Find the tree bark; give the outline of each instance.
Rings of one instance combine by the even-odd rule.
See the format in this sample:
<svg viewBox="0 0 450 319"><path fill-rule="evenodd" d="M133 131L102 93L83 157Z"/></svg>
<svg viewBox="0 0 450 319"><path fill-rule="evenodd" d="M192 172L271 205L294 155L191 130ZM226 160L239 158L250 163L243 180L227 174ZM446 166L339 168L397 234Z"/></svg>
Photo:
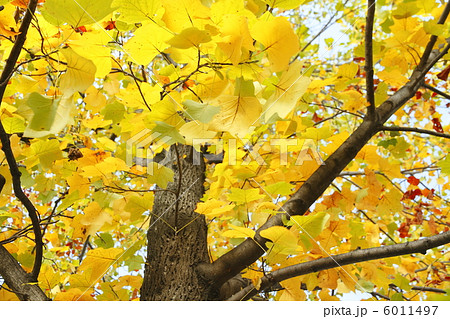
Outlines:
<svg viewBox="0 0 450 319"><path fill-rule="evenodd" d="M39 301L45 301L49 299L32 278L30 274L26 273L24 270L12 255L0 244L0 273L5 282L9 288L11 290L15 293L20 300Z"/></svg>
<svg viewBox="0 0 450 319"><path fill-rule="evenodd" d="M205 166L202 156L191 147L184 145L173 145L161 164L172 169L174 173L174 181L168 184L166 191L156 191L150 227L148 231L147 258L143 284L141 290L141 300L207 300L216 299L217 292L212 292L207 282L200 277L196 271L196 265L200 263L209 263L207 243L207 227L204 216L194 212L197 204L204 193Z"/></svg>

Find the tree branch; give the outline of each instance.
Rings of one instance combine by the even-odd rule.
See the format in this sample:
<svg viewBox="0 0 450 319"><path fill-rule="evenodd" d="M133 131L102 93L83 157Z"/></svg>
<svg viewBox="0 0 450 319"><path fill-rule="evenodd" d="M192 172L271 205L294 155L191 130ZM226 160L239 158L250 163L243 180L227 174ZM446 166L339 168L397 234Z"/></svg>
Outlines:
<svg viewBox="0 0 450 319"><path fill-rule="evenodd" d="M31 300L42 301L49 300L45 294L37 284L33 283L35 279L25 272L23 269L11 254L0 244L0 273L5 282L12 291L17 295L20 300Z"/></svg>
<svg viewBox="0 0 450 319"><path fill-rule="evenodd" d="M228 299L229 300L247 300L259 292L270 289L274 285L287 279L303 275L350 264L372 260L392 257L416 253L420 253L425 254L427 250L433 248L450 243L450 230L443 233L411 242L404 243L365 249L359 249L351 252L328 257L290 266L276 270L269 274L261 278L261 284L258 290L251 284Z"/></svg>
<svg viewBox="0 0 450 319"><path fill-rule="evenodd" d="M373 48L372 44L373 36L373 28L375 12L375 0L368 0L368 7L366 19L365 36L365 62L366 82L367 100L369 104L367 111L367 116L372 119L375 115L375 101L374 86L374 82L373 75L374 77L373 62Z"/></svg>
<svg viewBox="0 0 450 319"><path fill-rule="evenodd" d="M16 196L28 211L33 227L35 238L35 245L36 253L32 272L30 273L33 280L37 281L41 266L43 250L42 236L39 218L36 209L32 203L22 190L20 178L21 174L19 170L11 148L9 137L5 130L1 121L0 122L0 138L2 145L2 149L7 160L12 178L14 192ZM10 77L12 76L16 63L26 39L27 32L37 5L38 0L30 0L27 11L20 26L19 33L7 60L0 78L0 104L2 99Z"/></svg>
<svg viewBox="0 0 450 319"><path fill-rule="evenodd" d="M445 98L450 100L450 95L446 93L441 91L438 89L431 86L427 84L423 84L423 87L432 91L444 97Z"/></svg>
<svg viewBox="0 0 450 319"><path fill-rule="evenodd" d="M419 71L424 71L429 67L427 67L429 59L433 50L433 48L438 38L436 35L432 35L427 45L420 61L419 64L416 69ZM437 23L438 24L444 24L450 12L450 2L447 2L443 12L440 17Z"/></svg>
<svg viewBox="0 0 450 319"><path fill-rule="evenodd" d="M450 134L436 132L434 131L417 128L411 127L386 126L382 126L379 131L400 131L413 132L431 135L445 138L450 139Z"/></svg>

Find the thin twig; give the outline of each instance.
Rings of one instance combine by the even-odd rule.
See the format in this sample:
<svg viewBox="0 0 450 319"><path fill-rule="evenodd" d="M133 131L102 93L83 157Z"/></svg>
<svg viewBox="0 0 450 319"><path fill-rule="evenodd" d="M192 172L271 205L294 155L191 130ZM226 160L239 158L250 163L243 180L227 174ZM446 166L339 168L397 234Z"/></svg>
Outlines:
<svg viewBox="0 0 450 319"><path fill-rule="evenodd" d="M441 91L438 89L433 87L428 84L423 84L423 87L432 91L435 92L435 93L440 95L450 100L450 95L446 93Z"/></svg>
<svg viewBox="0 0 450 319"><path fill-rule="evenodd" d="M380 130L381 131L400 131L413 132L431 135L434 136L450 139L450 134L442 133L418 128L410 127L409 127L389 126L382 126Z"/></svg>
<svg viewBox="0 0 450 319"><path fill-rule="evenodd" d="M367 100L369 104L367 111L367 115L369 119L373 119L375 115L375 103L374 84L373 55L373 38L373 28L375 12L375 0L368 0L368 7L366 19L365 36L365 62L366 82Z"/></svg>

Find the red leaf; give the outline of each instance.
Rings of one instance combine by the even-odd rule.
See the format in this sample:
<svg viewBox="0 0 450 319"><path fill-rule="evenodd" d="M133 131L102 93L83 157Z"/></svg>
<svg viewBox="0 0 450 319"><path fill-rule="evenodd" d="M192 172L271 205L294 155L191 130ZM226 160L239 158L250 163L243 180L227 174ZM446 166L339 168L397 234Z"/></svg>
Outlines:
<svg viewBox="0 0 450 319"><path fill-rule="evenodd" d="M115 29L116 25L115 27L115 21L108 21L105 27L103 28L106 30L111 30Z"/></svg>
<svg viewBox="0 0 450 319"><path fill-rule="evenodd" d="M417 91L415 95L416 100L417 99L421 99L422 95L422 92L418 91Z"/></svg>
<svg viewBox="0 0 450 319"><path fill-rule="evenodd" d="M86 32L87 30L85 26L80 26L76 28L75 31L75 32L80 33Z"/></svg>
<svg viewBox="0 0 450 319"><path fill-rule="evenodd" d="M407 199L414 200L416 196L418 196L422 195L422 193L420 189L415 189L413 190L409 190L405 192L402 199Z"/></svg>
<svg viewBox="0 0 450 319"><path fill-rule="evenodd" d="M400 238L404 238L412 236L409 233L410 226L408 224L404 223L403 222L397 230L400 232Z"/></svg>
<svg viewBox="0 0 450 319"><path fill-rule="evenodd" d="M443 133L444 132L441 124L438 118L434 118L432 119L433 125L433 129L438 132L441 133Z"/></svg>
<svg viewBox="0 0 450 319"><path fill-rule="evenodd" d="M420 183L420 180L411 175L412 176L409 176L407 180L409 184L416 186Z"/></svg>
<svg viewBox="0 0 450 319"><path fill-rule="evenodd" d="M447 81L449 74L450 70L450 66L449 64L446 68L439 73L437 75L438 78L444 81Z"/></svg>
<svg viewBox="0 0 450 319"><path fill-rule="evenodd" d="M318 113L314 113L312 118L314 122L318 122L322 120L324 119L320 117L316 114Z"/></svg>
<svg viewBox="0 0 450 319"><path fill-rule="evenodd" d="M365 59L364 57L355 57L354 56L353 61L358 63L366 60Z"/></svg>

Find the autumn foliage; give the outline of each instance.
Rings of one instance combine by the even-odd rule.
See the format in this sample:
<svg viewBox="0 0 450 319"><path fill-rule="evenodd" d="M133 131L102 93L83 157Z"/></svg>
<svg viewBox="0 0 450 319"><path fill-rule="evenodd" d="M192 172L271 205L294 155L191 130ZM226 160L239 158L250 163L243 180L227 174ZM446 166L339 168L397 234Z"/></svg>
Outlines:
<svg viewBox="0 0 450 319"><path fill-rule="evenodd" d="M180 172L167 167L156 156L168 153L171 145L189 145L206 155L205 192L195 211L206 219L209 257L212 263L249 238L262 238L265 252L242 270L242 282L251 286L253 298L279 300L338 300L350 292L358 292L363 300L450 300L449 245L362 262L348 263L289 277L276 284L266 282L267 274L293 266L369 248L400 244L449 232L450 156L448 73L450 28L446 20L449 4L432 0L360 2L356 1L318 2L307 0L55 0L29 1L0 0L0 45L2 150L1 157L0 243L27 273L37 276L38 287L52 300L139 300L147 246L146 232L153 224L152 213L155 194L164 191ZM299 206L289 206L302 187L315 188L307 182L340 147L352 139L354 131L368 124L367 138L330 181L303 212L294 213ZM20 300L6 280L1 281L0 300ZM291 216L270 227L261 227L285 211ZM366 17L373 17L373 33L367 32ZM176 234L187 225L170 225ZM19 30L29 15L29 30ZM218 160L208 162L208 155L217 155ZM340 29L326 38L329 28ZM408 87L408 98L395 100L405 93ZM387 113L388 104L399 106ZM29 204L20 199L19 188ZM0 268L0 278L7 278Z"/></svg>

